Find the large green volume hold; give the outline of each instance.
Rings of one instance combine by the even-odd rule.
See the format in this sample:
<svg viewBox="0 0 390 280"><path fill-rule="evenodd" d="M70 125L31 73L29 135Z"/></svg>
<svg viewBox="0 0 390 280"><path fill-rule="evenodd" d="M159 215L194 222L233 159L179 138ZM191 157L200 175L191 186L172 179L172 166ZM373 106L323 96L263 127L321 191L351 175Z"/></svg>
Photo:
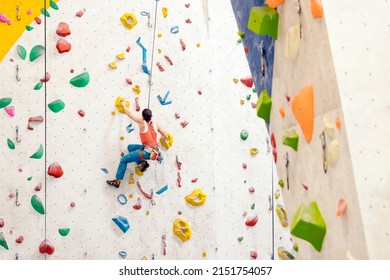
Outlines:
<svg viewBox="0 0 390 280"><path fill-rule="evenodd" d="M271 8L268 6L262 6L260 7L254 7L251 9L247 27L252 31L259 35L268 35L272 37L276 40L278 37L278 23L279 15L276 10Z"/></svg>
<svg viewBox="0 0 390 280"><path fill-rule="evenodd" d="M269 122L270 118L270 114L272 105L272 100L269 95L266 89L263 89L260 94L256 106L257 116L265 120L265 122Z"/></svg>
<svg viewBox="0 0 390 280"><path fill-rule="evenodd" d="M33 195L31 199L31 203L33 208L39 213L43 215L45 214L45 212L43 204L39 197L37 195Z"/></svg>

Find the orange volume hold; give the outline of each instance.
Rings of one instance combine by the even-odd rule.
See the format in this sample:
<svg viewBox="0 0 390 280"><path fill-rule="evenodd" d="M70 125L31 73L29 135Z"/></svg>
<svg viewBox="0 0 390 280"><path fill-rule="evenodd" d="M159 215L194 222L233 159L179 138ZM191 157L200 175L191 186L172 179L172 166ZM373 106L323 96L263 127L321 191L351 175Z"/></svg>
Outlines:
<svg viewBox="0 0 390 280"><path fill-rule="evenodd" d="M267 5L272 8L275 8L284 2L286 0L266 0Z"/></svg>
<svg viewBox="0 0 390 280"><path fill-rule="evenodd" d="M302 131L305 139L307 143L310 143L312 138L314 127L314 91L312 85L307 85L301 90L292 98L291 105L293 113L296 119L299 124Z"/></svg>

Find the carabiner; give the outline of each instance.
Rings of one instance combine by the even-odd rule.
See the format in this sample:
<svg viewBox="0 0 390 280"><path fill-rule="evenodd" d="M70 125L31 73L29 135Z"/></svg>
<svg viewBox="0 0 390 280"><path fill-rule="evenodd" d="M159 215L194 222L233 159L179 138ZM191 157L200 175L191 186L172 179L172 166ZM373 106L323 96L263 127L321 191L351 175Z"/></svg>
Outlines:
<svg viewBox="0 0 390 280"><path fill-rule="evenodd" d="M16 127L16 141L20 143L21 142L21 138L19 136L19 129L17 125Z"/></svg>
<svg viewBox="0 0 390 280"><path fill-rule="evenodd" d="M20 81L19 71L20 71L19 65L16 65L16 80L19 81Z"/></svg>
<svg viewBox="0 0 390 280"><path fill-rule="evenodd" d="M148 25L151 29L152 25L150 21L150 13L145 11L143 11L139 14L141 14L141 16L147 16L148 18Z"/></svg>
<svg viewBox="0 0 390 280"><path fill-rule="evenodd" d="M18 191L17 189L16 191L16 195L15 202L16 206L20 206L20 204L18 200L18 194L19 196Z"/></svg>
<svg viewBox="0 0 390 280"><path fill-rule="evenodd" d="M21 18L19 14L20 14L20 5L16 5L16 18L19 22L21 19Z"/></svg>

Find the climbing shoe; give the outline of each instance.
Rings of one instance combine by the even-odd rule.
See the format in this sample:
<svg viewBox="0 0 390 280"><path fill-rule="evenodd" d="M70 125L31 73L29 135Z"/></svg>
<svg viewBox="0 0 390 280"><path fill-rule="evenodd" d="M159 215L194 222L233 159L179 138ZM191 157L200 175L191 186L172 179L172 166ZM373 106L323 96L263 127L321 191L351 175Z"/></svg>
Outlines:
<svg viewBox="0 0 390 280"><path fill-rule="evenodd" d="M145 172L146 170L149 166L148 162L146 161L144 161L139 165L141 172Z"/></svg>

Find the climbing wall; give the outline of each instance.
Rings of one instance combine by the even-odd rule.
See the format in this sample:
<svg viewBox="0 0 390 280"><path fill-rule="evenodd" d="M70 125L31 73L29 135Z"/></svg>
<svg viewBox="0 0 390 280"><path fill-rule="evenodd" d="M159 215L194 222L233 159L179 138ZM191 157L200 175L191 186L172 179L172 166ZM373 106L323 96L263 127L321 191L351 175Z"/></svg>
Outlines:
<svg viewBox="0 0 390 280"><path fill-rule="evenodd" d="M241 45L237 45L237 29L231 6L201 1L174 2L168 1L139 1L130 5L113 0L98 4L84 0L46 3L47 11L40 11L44 3L37 3L37 9L21 2L20 15L28 17L30 23L12 20L11 24L1 23L1 28L22 24L34 27L29 31L25 31L5 55L0 64L1 82L1 98L12 97L12 103L6 105L15 107L15 116L11 118L5 109L1 117L1 154L0 176L2 183L0 216L6 223L1 229L10 250L0 247L0 259L14 259L16 254L23 259L181 259L271 259L278 248L292 249L288 230L280 225L271 209L273 204L284 204L281 196L276 200L273 195L278 189L276 172L272 166L272 155L265 123L256 117L252 106L257 100L256 94L238 79L251 76ZM138 129L133 122L131 133L126 129L132 121L116 109L114 104L118 95L129 101L131 110L135 110L137 97L141 110L149 106L157 123L174 136L174 142L168 151L163 148L163 163L150 162L151 167L141 176L134 173L135 164L130 164L119 189L108 186L104 180L114 179L121 155L130 143L139 143ZM172 233L173 222L179 218L188 222L192 230L192 238L184 243ZM44 54L33 61L20 59L16 45L25 46L28 55L34 45L46 46ZM194 207L183 199L198 187L207 194L206 204ZM130 30L122 25L120 18L125 12L136 16L137 24ZM124 233L112 220L116 215L126 218L131 227ZM46 215L39 214L32 206L31 198L35 193L40 199ZM131 172L147 194L153 193L153 204L129 179ZM27 129L27 120L33 116L43 116L44 122L30 122L34 130ZM42 159L28 159L42 145L44 152ZM39 245L45 238L47 242L46 254L39 253ZM21 143L15 141L15 125L20 127ZM21 81L15 80L15 67L19 64ZM249 134L248 140L242 140L239 134L245 129ZM16 147L13 151L7 145L7 138L12 139ZM25 241L19 244L14 241L22 233ZM165 106L160 103L158 97L167 97ZM138 197L142 203L140 210L135 209ZM250 148L255 148L260 152L251 156ZM16 189L20 206L14 204ZM31 20L39 15L41 25ZM34 190L40 182L43 186L40 191ZM157 194L166 185L167 191ZM50 255L51 244L56 250ZM165 254L162 238L165 234ZM168 11L165 18L162 9ZM145 58L141 47L146 49ZM141 93L135 92L137 85ZM179 170L176 157L181 164Z"/></svg>

